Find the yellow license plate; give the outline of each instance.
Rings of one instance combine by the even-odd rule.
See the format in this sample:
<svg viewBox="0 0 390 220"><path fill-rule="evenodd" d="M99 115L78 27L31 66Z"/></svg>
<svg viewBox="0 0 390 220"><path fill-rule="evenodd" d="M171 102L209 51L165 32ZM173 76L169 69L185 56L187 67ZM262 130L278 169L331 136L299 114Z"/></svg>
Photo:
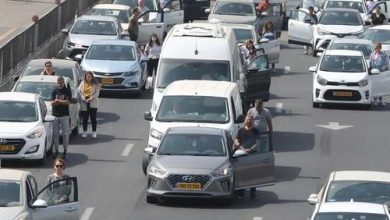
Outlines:
<svg viewBox="0 0 390 220"><path fill-rule="evenodd" d="M0 151L14 151L15 150L15 146L13 145L0 145Z"/></svg>
<svg viewBox="0 0 390 220"><path fill-rule="evenodd" d="M112 78L102 78L102 84L105 85L112 85L114 81Z"/></svg>
<svg viewBox="0 0 390 220"><path fill-rule="evenodd" d="M201 190L201 184L199 183L177 183L176 186L177 189L184 190L198 191Z"/></svg>
<svg viewBox="0 0 390 220"><path fill-rule="evenodd" d="M344 97L352 97L352 92L346 91L336 91L338 92L333 92L333 96Z"/></svg>

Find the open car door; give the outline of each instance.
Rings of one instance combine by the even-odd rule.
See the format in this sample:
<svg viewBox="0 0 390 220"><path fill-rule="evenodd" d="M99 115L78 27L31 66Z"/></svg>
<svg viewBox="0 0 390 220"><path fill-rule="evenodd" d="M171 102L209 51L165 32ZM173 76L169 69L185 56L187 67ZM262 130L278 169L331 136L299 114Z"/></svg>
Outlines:
<svg viewBox="0 0 390 220"><path fill-rule="evenodd" d="M313 33L313 26L315 22L311 19L308 13L302 10L291 10L290 13L290 17L288 23L288 43L291 44L307 45L310 46L312 45Z"/></svg>
<svg viewBox="0 0 390 220"><path fill-rule="evenodd" d="M371 79L371 91L372 97L386 96L390 95L390 70L382 71L378 73L374 73L375 70L371 70L370 81Z"/></svg>
<svg viewBox="0 0 390 220"><path fill-rule="evenodd" d="M32 212L33 219L46 220L60 219L63 220L79 220L80 209L80 205L78 200L78 196L77 177L70 177L70 178L59 180L51 183L44 188L33 198L29 204L33 211Z"/></svg>
<svg viewBox="0 0 390 220"><path fill-rule="evenodd" d="M278 39L268 40L270 39L261 39L260 42L259 46L255 46L261 48L264 50L264 55L265 53L268 57L268 61L270 64L274 64L279 62L280 50L280 43Z"/></svg>
<svg viewBox="0 0 390 220"><path fill-rule="evenodd" d="M271 72L269 67L268 56L266 55L258 55L251 60L248 66L246 75L247 83L247 94L248 102L253 103L255 99L260 98L264 101L269 101L269 91L271 80L270 76Z"/></svg>
<svg viewBox="0 0 390 220"><path fill-rule="evenodd" d="M283 21L283 13L282 8L283 10L282 3L271 3L271 7L270 7L267 9L257 18L260 22L259 31L262 32L264 24L265 25L268 21L272 22L273 26L278 38L280 38L282 29Z"/></svg>
<svg viewBox="0 0 390 220"><path fill-rule="evenodd" d="M234 186L235 190L245 188L272 184L274 180L274 152L273 152L271 135L267 132L259 135L256 140L256 151L248 153L243 153L243 151L239 150L236 151L233 156L232 163L234 168L235 176Z"/></svg>
<svg viewBox="0 0 390 220"><path fill-rule="evenodd" d="M164 22L165 27L165 31L167 32L176 24L180 24L184 23L184 14L183 1L181 0L170 0L163 8L163 17L162 21Z"/></svg>
<svg viewBox="0 0 390 220"><path fill-rule="evenodd" d="M139 28L138 37L137 41L138 45L146 45L152 33L156 33L161 43L163 39L164 28L164 24L160 19L156 18L156 11L146 11L140 15L139 20L138 18L139 24Z"/></svg>

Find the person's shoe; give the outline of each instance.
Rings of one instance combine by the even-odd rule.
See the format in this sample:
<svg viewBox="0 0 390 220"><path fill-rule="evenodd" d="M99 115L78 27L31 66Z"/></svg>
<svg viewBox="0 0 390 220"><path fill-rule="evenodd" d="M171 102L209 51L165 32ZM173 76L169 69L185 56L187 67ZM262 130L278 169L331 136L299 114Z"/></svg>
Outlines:
<svg viewBox="0 0 390 220"><path fill-rule="evenodd" d="M82 135L83 138L86 138L87 136L87 132L84 132Z"/></svg>
<svg viewBox="0 0 390 220"><path fill-rule="evenodd" d="M92 138L97 138L97 132L96 131L92 133Z"/></svg>

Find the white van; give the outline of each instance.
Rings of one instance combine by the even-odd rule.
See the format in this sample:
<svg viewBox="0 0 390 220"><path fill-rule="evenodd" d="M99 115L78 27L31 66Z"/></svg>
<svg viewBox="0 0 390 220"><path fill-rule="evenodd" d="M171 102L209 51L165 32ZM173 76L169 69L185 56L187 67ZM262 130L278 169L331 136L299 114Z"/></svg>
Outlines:
<svg viewBox="0 0 390 220"><path fill-rule="evenodd" d="M163 98L154 118L149 111L145 113L145 119L151 121L150 126L150 130L148 144L148 148L154 148L151 153L146 151L142 166L145 173L151 155L159 145L162 137L170 127L189 126L201 126L219 128L228 130L234 138L238 130L243 124L244 118L240 93L236 83L221 81L199 80L180 80L172 83L164 90Z"/></svg>

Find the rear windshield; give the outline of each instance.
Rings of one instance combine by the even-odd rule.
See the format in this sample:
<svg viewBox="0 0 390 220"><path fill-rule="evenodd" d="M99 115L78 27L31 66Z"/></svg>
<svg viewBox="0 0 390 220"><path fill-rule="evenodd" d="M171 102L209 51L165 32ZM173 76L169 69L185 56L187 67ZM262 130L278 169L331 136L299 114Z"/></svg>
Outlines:
<svg viewBox="0 0 390 220"><path fill-rule="evenodd" d="M91 14L92 15L93 15L112 16L117 18L118 19L120 23L128 23L129 19L129 15L128 11L124 10L114 9L92 9Z"/></svg>
<svg viewBox="0 0 390 220"><path fill-rule="evenodd" d="M56 76L61 76L71 78L69 79L74 80L74 76L73 69L72 67L59 67L53 66L53 70L54 70ZM23 73L23 76L36 75L41 75L41 72L42 74L44 68L42 67L34 66L30 66L25 69Z"/></svg>

